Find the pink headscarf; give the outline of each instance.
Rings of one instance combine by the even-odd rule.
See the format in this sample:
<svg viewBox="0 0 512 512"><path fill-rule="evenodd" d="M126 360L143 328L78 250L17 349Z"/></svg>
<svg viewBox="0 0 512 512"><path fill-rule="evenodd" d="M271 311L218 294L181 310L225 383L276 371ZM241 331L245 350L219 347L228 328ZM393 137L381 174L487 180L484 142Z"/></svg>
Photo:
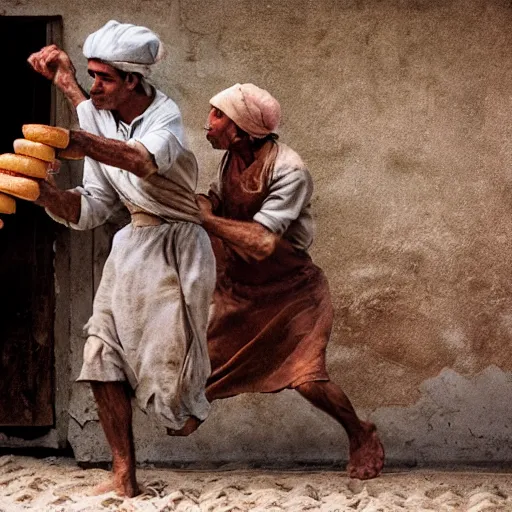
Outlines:
<svg viewBox="0 0 512 512"><path fill-rule="evenodd" d="M270 93L250 83L242 84L237 83L231 87L219 93L210 99L210 104L214 107L220 110L239 126L243 130L255 138L262 138L276 130L279 124L281 115L281 111L279 103Z"/></svg>

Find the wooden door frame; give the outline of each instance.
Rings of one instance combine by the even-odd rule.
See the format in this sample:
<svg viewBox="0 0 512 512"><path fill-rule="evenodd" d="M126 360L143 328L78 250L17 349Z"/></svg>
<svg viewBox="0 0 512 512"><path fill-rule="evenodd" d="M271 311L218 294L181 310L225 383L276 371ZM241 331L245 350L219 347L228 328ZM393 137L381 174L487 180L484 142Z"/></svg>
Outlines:
<svg viewBox="0 0 512 512"><path fill-rule="evenodd" d="M55 243L54 258L55 311L54 318L54 404L55 422L54 426L56 442L56 448L65 448L67 444L67 430L69 419L67 411L69 406L70 396L69 346L70 342L70 285L69 233L61 229L57 235ZM60 126L68 126L69 120L69 113L65 98L52 86L51 91L51 101L50 124ZM61 16L47 17L46 44L56 44L62 48L63 42L63 24ZM67 175L65 168L63 174L59 176L60 186L66 186L61 177Z"/></svg>
<svg viewBox="0 0 512 512"><path fill-rule="evenodd" d="M69 441L81 435L82 430L89 421L97 422L94 400L87 385L74 383L80 371L83 359L83 346L85 342L83 328L91 315L94 294L100 279L104 262L109 250L113 232L118 230L118 226L101 226L93 230L77 231L58 225L54 251L54 275L55 297L54 328L54 425L45 436L29 440L14 437L0 440L0 448L26 448L31 447L57 449L65 449L69 447ZM76 113L61 92L52 87L50 124L69 128L78 125ZM62 161L60 173L55 178L60 188L71 188L82 184L83 161L69 161ZM47 23L47 43L54 43L63 48L63 21L61 16L5 16L9 18L29 20L38 19Z"/></svg>
<svg viewBox="0 0 512 512"><path fill-rule="evenodd" d="M78 232L63 226L58 231L55 246L55 309L54 326L55 392L54 396L55 424L52 442L56 443L56 448L64 448L68 446L68 432L71 421L75 421L70 408L74 386L74 380L77 376L82 359L83 337L83 328L92 311L93 287L93 235L90 231ZM62 93L52 86L51 109L51 124L68 128L77 123L76 113ZM62 161L60 173L56 178L58 186L67 190L82 183L83 161ZM63 47L63 28L62 17L47 17L47 42Z"/></svg>
<svg viewBox="0 0 512 512"><path fill-rule="evenodd" d="M70 229L63 226L57 232L54 248L54 287L55 297L53 349L54 353L54 373L53 390L54 424L44 436L28 440L16 437L0 437L0 448L6 449L19 448L39 448L64 449L68 447L68 430L71 416L69 410L73 385L72 376L76 377L76 361L82 359L82 354L77 354L83 345L82 332L83 326L91 312L93 291L92 234L82 236L72 233ZM52 86L50 124L65 127L72 126L76 117L66 99L56 88ZM63 47L63 21L61 16L4 16L15 21L25 21L36 20L46 22L46 39L48 45L54 43ZM61 188L69 188L81 183L82 171L82 161L63 162L57 181ZM76 276L82 276L77 281Z"/></svg>
<svg viewBox="0 0 512 512"><path fill-rule="evenodd" d="M51 442L58 448L66 448L69 444L69 440L77 431L81 432L87 422L93 419L97 420L94 401L87 384L75 384L83 361L83 348L85 341L83 330L91 314L96 283L95 275L102 270L95 267L95 240L104 240L103 227L85 231L77 231L61 225L56 238L55 249L55 319L54 323L55 391L54 399L55 415L55 425ZM53 86L52 91L51 124L68 128L79 125L75 110L61 92ZM82 184L83 168L83 160L63 160L56 181L60 188L68 189ZM64 48L62 17L47 17L47 41ZM96 244L100 247L105 244Z"/></svg>

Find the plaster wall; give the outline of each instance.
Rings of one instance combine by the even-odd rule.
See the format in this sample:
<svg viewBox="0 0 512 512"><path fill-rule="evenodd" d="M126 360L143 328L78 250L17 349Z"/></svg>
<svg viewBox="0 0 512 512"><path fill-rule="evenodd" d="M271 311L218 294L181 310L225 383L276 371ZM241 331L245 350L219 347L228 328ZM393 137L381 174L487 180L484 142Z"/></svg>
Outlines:
<svg viewBox="0 0 512 512"><path fill-rule="evenodd" d="M281 101L283 116L280 138L298 151L309 166L316 186L312 204L317 223L317 237L311 253L330 280L336 316L328 357L330 375L347 392L359 412L379 425L391 461L414 463L511 461L509 441L512 416L507 406L512 392L512 301L511 276L512 129L508 125L512 85L512 7L505 0L280 0L256 2L248 0L125 0L68 2L61 0L0 0L0 13L7 15L63 15L64 47L75 62L81 84L89 85L81 46L86 36L110 19L148 25L161 35L169 54L153 75L153 82L177 101L182 109L190 141L202 171L199 189L205 190L222 155L208 147L203 130L210 96L236 82L252 82L270 90ZM140 412L136 416L137 453L140 461L195 461L334 462L346 459L346 440L339 426L290 391L275 395L243 396L215 403L210 419L189 439L171 439ZM73 384L68 437L80 461L109 459L87 386ZM77 377L83 341L79 332L90 311L90 294L84 281L94 278L86 273L70 290L77 308L71 307L71 375ZM71 234L71 266L78 265L80 243L91 243L85 234Z"/></svg>

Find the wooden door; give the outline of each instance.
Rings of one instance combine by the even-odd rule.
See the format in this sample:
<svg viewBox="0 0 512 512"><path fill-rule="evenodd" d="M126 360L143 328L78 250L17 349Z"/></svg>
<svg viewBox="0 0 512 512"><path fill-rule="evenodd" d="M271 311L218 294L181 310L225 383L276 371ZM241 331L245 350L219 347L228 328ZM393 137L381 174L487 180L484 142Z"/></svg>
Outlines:
<svg viewBox="0 0 512 512"><path fill-rule="evenodd" d="M50 427L54 425L53 379L54 274L54 245L57 227L41 208L17 199L17 214L2 216L5 226L0 232L0 283L3 296L0 312L0 430L23 438L31 429L18 427ZM46 18L0 17L0 43L3 51L3 78L0 84L0 96L5 105L3 118L0 124L0 153L13 152L13 140L22 137L21 124L34 123L52 124L52 98L51 83L31 70L26 61L29 55L47 44L50 20Z"/></svg>

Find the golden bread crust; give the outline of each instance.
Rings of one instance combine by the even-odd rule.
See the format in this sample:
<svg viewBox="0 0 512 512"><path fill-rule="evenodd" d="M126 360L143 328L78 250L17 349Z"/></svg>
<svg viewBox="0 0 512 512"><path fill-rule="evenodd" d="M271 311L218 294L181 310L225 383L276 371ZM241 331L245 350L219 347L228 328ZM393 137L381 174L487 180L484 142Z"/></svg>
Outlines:
<svg viewBox="0 0 512 512"><path fill-rule="evenodd" d="M31 201L35 201L40 195L40 189L37 181L27 178L19 176L14 176L2 173L0 169L0 192L23 199Z"/></svg>
<svg viewBox="0 0 512 512"><path fill-rule="evenodd" d="M14 153L35 158L48 162L52 162L55 158L55 149L52 147L42 143L31 141L27 139L16 139L13 144L14 149Z"/></svg>
<svg viewBox="0 0 512 512"><path fill-rule="evenodd" d="M22 132L25 138L32 141L42 143L56 148L63 149L69 145L69 130L63 128L39 124L26 124L22 126Z"/></svg>
<svg viewBox="0 0 512 512"><path fill-rule="evenodd" d="M72 160L80 160L84 159L86 155L85 154L84 152L78 149L72 148L67 148L65 149L59 150L57 153L57 158L61 159Z"/></svg>
<svg viewBox="0 0 512 512"><path fill-rule="evenodd" d="M15 213L16 209L16 204L15 199L5 194L1 193L0 194L0 213L5 214L11 214Z"/></svg>
<svg viewBox="0 0 512 512"><path fill-rule="evenodd" d="M43 161L29 156L9 153L0 154L0 168L31 177L44 179L47 175L48 166L48 162Z"/></svg>

